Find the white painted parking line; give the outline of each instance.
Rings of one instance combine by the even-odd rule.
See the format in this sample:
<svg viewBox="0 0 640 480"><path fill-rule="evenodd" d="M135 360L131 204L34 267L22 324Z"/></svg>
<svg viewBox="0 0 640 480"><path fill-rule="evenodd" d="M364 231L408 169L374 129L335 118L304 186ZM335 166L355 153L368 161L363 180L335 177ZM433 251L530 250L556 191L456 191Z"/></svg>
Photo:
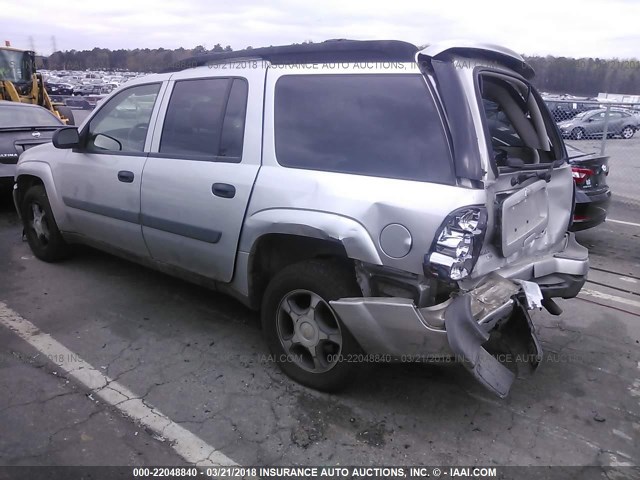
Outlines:
<svg viewBox="0 0 640 480"><path fill-rule="evenodd" d="M66 372L66 374L90 389L94 395L116 408L129 417L165 439L178 454L187 461L198 466L234 466L236 463L200 438L176 423L158 410L145 403L140 397L102 373L47 334L41 331L33 324L8 307L0 301L0 323L15 333Z"/></svg>
<svg viewBox="0 0 640 480"><path fill-rule="evenodd" d="M631 222L613 219L608 218L607 217L606 222L609 222L621 224L638 227L640 227L640 224L638 223Z"/></svg>
<svg viewBox="0 0 640 480"><path fill-rule="evenodd" d="M620 276L619 279L626 282L635 284L638 283L638 279L637 281L636 279L624 276Z"/></svg>
<svg viewBox="0 0 640 480"><path fill-rule="evenodd" d="M601 292L596 290L586 289L583 288L578 295L586 295L592 297L615 302L635 307L640 309L640 301L637 301L630 299Z"/></svg>

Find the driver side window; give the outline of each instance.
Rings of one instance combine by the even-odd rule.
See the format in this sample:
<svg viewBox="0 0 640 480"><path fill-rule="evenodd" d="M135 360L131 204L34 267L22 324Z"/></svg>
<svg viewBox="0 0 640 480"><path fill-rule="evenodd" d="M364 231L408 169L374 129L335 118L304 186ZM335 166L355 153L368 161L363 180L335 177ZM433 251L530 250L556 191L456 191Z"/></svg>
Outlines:
<svg viewBox="0 0 640 480"><path fill-rule="evenodd" d="M151 115L161 84L157 83L137 86L123 90L109 100L90 122L88 130L87 150L95 152L143 152Z"/></svg>

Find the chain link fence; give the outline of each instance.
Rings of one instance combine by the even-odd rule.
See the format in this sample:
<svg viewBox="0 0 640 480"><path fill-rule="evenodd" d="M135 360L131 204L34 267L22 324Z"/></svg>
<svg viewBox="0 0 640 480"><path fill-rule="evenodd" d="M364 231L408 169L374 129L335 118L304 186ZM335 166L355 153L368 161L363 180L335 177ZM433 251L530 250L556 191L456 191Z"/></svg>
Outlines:
<svg viewBox="0 0 640 480"><path fill-rule="evenodd" d="M627 215L640 216L640 184L638 180L640 173L640 103L620 103L591 100L545 98L545 102L558 125L566 143L576 149L586 153L596 153L609 156L609 174L606 180L612 191L612 204L609 213L625 210Z"/></svg>

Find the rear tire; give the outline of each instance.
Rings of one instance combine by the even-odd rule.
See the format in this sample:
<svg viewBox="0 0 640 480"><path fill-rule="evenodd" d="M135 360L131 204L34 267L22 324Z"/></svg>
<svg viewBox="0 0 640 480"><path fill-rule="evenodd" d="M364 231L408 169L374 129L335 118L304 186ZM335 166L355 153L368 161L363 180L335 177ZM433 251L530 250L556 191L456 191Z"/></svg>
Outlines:
<svg viewBox="0 0 640 480"><path fill-rule="evenodd" d="M635 132L634 128L630 126L627 126L622 129L621 133L621 137L624 139L630 139L634 136Z"/></svg>
<svg viewBox="0 0 640 480"><path fill-rule="evenodd" d="M47 262L56 262L68 257L70 253L70 247L64 240L57 226L44 186L40 185L34 185L27 190L21 205L21 215L25 234L30 247L36 257Z"/></svg>
<svg viewBox="0 0 640 480"><path fill-rule="evenodd" d="M361 352L359 345L331 307L328 301L348 297L361 297L362 293L356 282L355 275L351 269L330 261L310 260L287 266L273 277L264 294L261 313L263 333L274 360L283 372L300 384L322 391L330 392L342 389L351 383L359 368L357 357Z"/></svg>

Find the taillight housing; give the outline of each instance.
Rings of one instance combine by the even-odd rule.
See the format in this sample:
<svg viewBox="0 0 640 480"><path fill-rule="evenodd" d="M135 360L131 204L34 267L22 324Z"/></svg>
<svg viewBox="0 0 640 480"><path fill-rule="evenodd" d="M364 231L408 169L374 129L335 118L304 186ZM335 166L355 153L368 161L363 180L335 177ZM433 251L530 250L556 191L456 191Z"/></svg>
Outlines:
<svg viewBox="0 0 640 480"><path fill-rule="evenodd" d="M583 167L572 167L572 176L576 184L577 185L582 186L589 181L590 177L596 173L592 169Z"/></svg>
<svg viewBox="0 0 640 480"><path fill-rule="evenodd" d="M437 233L430 250L424 257L424 267L425 275L429 274L445 280L456 281L466 278L471 272L476 262L480 252L486 231L487 213L485 206L471 206L456 210L449 215L443 223Z"/></svg>

